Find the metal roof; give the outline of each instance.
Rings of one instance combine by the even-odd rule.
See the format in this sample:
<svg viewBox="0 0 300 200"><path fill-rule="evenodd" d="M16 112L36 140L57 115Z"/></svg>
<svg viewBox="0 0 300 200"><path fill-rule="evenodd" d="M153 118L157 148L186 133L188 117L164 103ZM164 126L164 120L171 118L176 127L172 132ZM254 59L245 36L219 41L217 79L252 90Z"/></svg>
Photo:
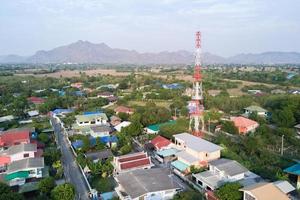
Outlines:
<svg viewBox="0 0 300 200"><path fill-rule="evenodd" d="M155 168L151 169L139 169L132 171L123 173L117 176L116 178L119 183L125 191L132 199L134 199L148 193L167 190L176 189L180 188L180 186L174 181L172 179L168 174L170 174L170 172L166 169L158 168Z"/></svg>
<svg viewBox="0 0 300 200"><path fill-rule="evenodd" d="M193 174L193 176L210 186L213 189L215 189L219 187L223 184L224 184L224 180L219 176L210 171L205 171L197 174Z"/></svg>
<svg viewBox="0 0 300 200"><path fill-rule="evenodd" d="M107 120L108 119L105 113L95 113L97 114L82 115L77 115L75 116L76 120L81 122L90 121L100 118L105 119L103 120Z"/></svg>
<svg viewBox="0 0 300 200"><path fill-rule="evenodd" d="M6 150L0 153L0 155L12 155L23 152L32 152L30 151L36 152L37 150L37 144L33 144L29 143L30 144L24 144L14 145L10 147Z"/></svg>
<svg viewBox="0 0 300 200"><path fill-rule="evenodd" d="M198 161L201 160L196 157L190 154L185 151L181 151L181 152L176 153L176 156L181 158L189 162L189 163L193 163Z"/></svg>
<svg viewBox="0 0 300 200"><path fill-rule="evenodd" d="M200 138L192 135L188 133L183 133L174 135L175 140L176 139L179 139L184 141L186 146L189 148L198 152L214 152L220 150L222 150L222 147L219 146L206 140Z"/></svg>
<svg viewBox="0 0 300 200"><path fill-rule="evenodd" d="M235 160L231 160L222 158L220 159L209 162L209 166L210 165L214 166L221 171L225 172L225 174L232 176L233 176L250 171Z"/></svg>
<svg viewBox="0 0 300 200"><path fill-rule="evenodd" d="M101 160L106 159L114 155L112 154L111 150L107 149L104 150L95 152L85 153L87 154L85 154L87 158L89 158L93 160L97 160L97 159Z"/></svg>
<svg viewBox="0 0 300 200"><path fill-rule="evenodd" d="M267 112L267 110L259 106L251 105L253 106L250 106L243 109L245 109L254 112L252 111L256 112L254 111L259 112Z"/></svg>
<svg viewBox="0 0 300 200"><path fill-rule="evenodd" d="M273 184L277 187L283 192L286 194L291 192L297 189L293 186L287 181L279 181L281 180L274 182Z"/></svg>
<svg viewBox="0 0 300 200"><path fill-rule="evenodd" d="M44 166L44 158L42 157L39 157L35 158L28 158L12 162L8 167L8 171L7 172L8 174L13 173L19 171L23 171L27 169L36 168L43 168Z"/></svg>

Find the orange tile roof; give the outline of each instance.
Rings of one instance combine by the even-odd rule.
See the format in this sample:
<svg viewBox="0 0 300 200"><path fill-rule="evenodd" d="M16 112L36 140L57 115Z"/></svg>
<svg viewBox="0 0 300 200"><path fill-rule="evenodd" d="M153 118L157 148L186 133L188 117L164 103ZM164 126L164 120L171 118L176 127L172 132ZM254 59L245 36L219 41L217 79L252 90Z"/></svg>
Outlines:
<svg viewBox="0 0 300 200"><path fill-rule="evenodd" d="M171 142L167 139L159 135L157 136L153 139L152 138L151 142L155 147L157 149L162 149L160 148L165 147L171 144Z"/></svg>

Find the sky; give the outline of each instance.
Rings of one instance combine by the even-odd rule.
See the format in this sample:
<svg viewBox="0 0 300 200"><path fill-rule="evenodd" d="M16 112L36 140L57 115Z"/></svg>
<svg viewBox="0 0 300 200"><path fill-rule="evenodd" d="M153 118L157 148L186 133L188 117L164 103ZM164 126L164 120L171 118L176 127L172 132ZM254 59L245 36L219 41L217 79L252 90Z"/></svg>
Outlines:
<svg viewBox="0 0 300 200"><path fill-rule="evenodd" d="M223 56L230 56L241 53L258 53L268 51L295 51L300 52L300 0L294 0L0 0L0 55L15 54L26 56L34 54L38 50L47 50L81 40L85 40L95 43L105 43L111 47L128 49L143 52L152 52L186 50L193 51L194 47L194 32L200 30L202 34L202 45L203 51Z"/></svg>

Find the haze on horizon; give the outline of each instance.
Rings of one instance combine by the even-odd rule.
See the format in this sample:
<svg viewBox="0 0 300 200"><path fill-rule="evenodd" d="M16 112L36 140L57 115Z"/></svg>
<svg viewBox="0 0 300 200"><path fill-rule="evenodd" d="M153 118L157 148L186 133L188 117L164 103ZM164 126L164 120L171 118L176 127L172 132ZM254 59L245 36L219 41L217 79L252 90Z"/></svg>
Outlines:
<svg viewBox="0 0 300 200"><path fill-rule="evenodd" d="M192 51L194 47L194 32L198 30L202 31L203 51L225 56L229 56L240 53L258 53L266 51L295 51L300 52L300 1L294 0L221 0L150 0L120 0L116 1L108 0L2 0L0 8L0 55L14 54L23 55L32 55L38 50L47 50L79 40L85 40L95 43L103 42L114 48L132 49L141 52L151 52L185 50Z"/></svg>

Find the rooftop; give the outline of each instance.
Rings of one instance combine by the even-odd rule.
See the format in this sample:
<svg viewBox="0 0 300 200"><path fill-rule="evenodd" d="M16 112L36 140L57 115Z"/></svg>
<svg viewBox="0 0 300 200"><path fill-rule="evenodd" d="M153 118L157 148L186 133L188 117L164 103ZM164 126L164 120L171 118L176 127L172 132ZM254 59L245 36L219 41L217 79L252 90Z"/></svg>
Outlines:
<svg viewBox="0 0 300 200"><path fill-rule="evenodd" d="M105 150L94 152L90 152L85 154L87 158L89 158L93 160L97 160L97 159L101 160L106 159L113 156L113 155L111 151L112 150L106 149Z"/></svg>
<svg viewBox="0 0 300 200"><path fill-rule="evenodd" d="M1 152L0 151L0 156L5 155L12 155L23 152L37 152L37 144L33 144L29 143L30 144L24 144L14 145L8 148L8 149Z"/></svg>
<svg viewBox="0 0 300 200"><path fill-rule="evenodd" d="M30 138L30 130L24 129L25 130L21 130L13 129L15 130L10 130L2 132L0 135L0 146L9 146L13 145L18 142L23 142L25 140L29 140Z"/></svg>
<svg viewBox="0 0 300 200"><path fill-rule="evenodd" d="M228 175L233 176L250 171L235 160L231 160L222 158L220 159L209 162L209 165L213 165L214 166L220 170L225 172Z"/></svg>
<svg viewBox="0 0 300 200"><path fill-rule="evenodd" d="M197 178L197 179L202 181L203 182L207 183L211 188L215 189L221 186L224 182L222 178L210 171L205 171L197 174L193 174L193 176Z"/></svg>
<svg viewBox="0 0 300 200"><path fill-rule="evenodd" d="M185 151L181 151L177 153L176 152L176 156L181 158L185 160L190 163L193 163L199 161L199 159L190 154Z"/></svg>
<svg viewBox="0 0 300 200"><path fill-rule="evenodd" d="M159 135L157 136L153 139L152 138L151 143L157 148L155 149L160 149L167 146L171 144L171 142L167 139Z"/></svg>
<svg viewBox="0 0 300 200"><path fill-rule="evenodd" d="M256 112L254 111L259 112L267 112L267 110L259 106L253 105L250 106L245 108L243 108L252 112Z"/></svg>
<svg viewBox="0 0 300 200"><path fill-rule="evenodd" d="M189 167L188 165L178 160L174 161L171 163L171 165L180 171L183 172Z"/></svg>
<svg viewBox="0 0 300 200"><path fill-rule="evenodd" d="M112 128L110 126L104 125L96 125L98 126L93 126L89 128L94 132L112 132Z"/></svg>
<svg viewBox="0 0 300 200"><path fill-rule="evenodd" d="M159 131L161 126L168 125L172 125L176 123L176 121L175 120L171 120L169 121L164 123L156 124L151 125L147 126L147 128L152 130L153 131Z"/></svg>
<svg viewBox="0 0 300 200"><path fill-rule="evenodd" d="M238 117L232 117L232 120L235 126L238 127L247 127L259 124L256 121L252 120L249 119L241 116Z"/></svg>
<svg viewBox="0 0 300 200"><path fill-rule="evenodd" d="M44 166L44 158L40 157L36 158L28 158L12 162L8 167L8 174L20 171L23 171L27 169L34 168L43 168Z"/></svg>
<svg viewBox="0 0 300 200"><path fill-rule="evenodd" d="M296 164L291 166L285 169L284 168L284 172L297 175L300 175L300 163L298 163Z"/></svg>
<svg viewBox="0 0 300 200"><path fill-rule="evenodd" d="M130 125L132 123L128 121L124 121L114 127L119 133L123 127L126 127Z"/></svg>
<svg viewBox="0 0 300 200"><path fill-rule="evenodd" d="M183 133L174 135L175 140L176 139L183 140L188 148L192 149L198 152L214 152L222 149L222 147L203 139L192 135L188 133Z"/></svg>
<svg viewBox="0 0 300 200"><path fill-rule="evenodd" d="M173 155L174 155L178 152L180 151L174 148L169 148L171 149L166 149L157 151L156 153L161 156L163 157L167 157Z"/></svg>
<svg viewBox="0 0 300 200"><path fill-rule="evenodd" d="M148 170L140 169L120 174L116 178L127 194L132 198L136 198L148 193L153 192L168 190L180 188L180 186L175 182L172 179L168 174L170 174L170 172L166 169L158 168L155 168L151 169L146 169Z"/></svg>
<svg viewBox="0 0 300 200"><path fill-rule="evenodd" d="M271 199L278 200L289 200L288 196L285 194L272 183L256 183L258 184L251 185L247 187L240 189L240 191L248 191L252 193L257 199L262 200L267 200Z"/></svg>
<svg viewBox="0 0 300 200"><path fill-rule="evenodd" d="M105 120L107 120L108 119L105 113L94 113L96 114L80 115L76 115L75 117L77 121L83 122L88 121L92 121L96 119L101 118Z"/></svg>
<svg viewBox="0 0 300 200"><path fill-rule="evenodd" d="M296 188L293 186L287 181L279 181L281 180L274 182L273 184L278 188L284 193L286 194L291 192L295 190Z"/></svg>

